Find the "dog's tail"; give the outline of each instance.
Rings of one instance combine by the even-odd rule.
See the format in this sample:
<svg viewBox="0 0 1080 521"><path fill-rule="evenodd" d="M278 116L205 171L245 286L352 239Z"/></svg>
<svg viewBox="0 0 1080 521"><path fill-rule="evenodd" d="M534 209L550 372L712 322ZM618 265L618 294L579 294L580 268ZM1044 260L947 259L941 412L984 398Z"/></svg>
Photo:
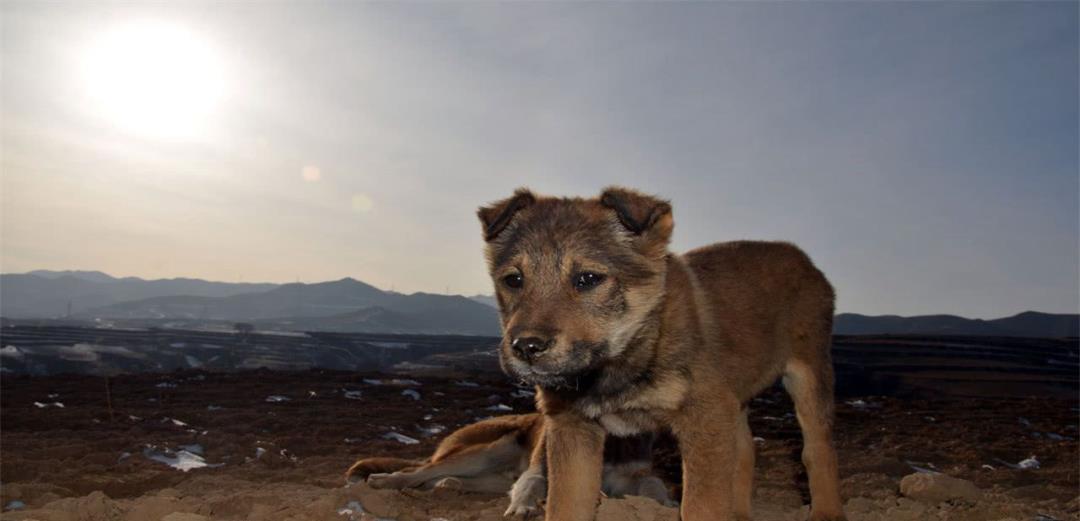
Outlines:
<svg viewBox="0 0 1080 521"><path fill-rule="evenodd" d="M373 457L359 460L352 465L346 473L345 478L347 483L354 483L365 481L369 475L380 473L390 473L417 467L424 464L424 461L387 457Z"/></svg>

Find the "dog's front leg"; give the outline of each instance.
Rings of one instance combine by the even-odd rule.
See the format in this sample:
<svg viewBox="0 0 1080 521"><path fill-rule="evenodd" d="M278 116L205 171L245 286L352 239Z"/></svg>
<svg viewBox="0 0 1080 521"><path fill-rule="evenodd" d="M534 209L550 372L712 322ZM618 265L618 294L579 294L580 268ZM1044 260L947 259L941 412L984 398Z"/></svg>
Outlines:
<svg viewBox="0 0 1080 521"><path fill-rule="evenodd" d="M541 426L538 438L532 452L530 453L529 466L515 482L511 488L510 495L510 504L503 516L529 516L538 509L542 500L547 496L547 478L546 445L544 441L544 430Z"/></svg>
<svg viewBox="0 0 1080 521"><path fill-rule="evenodd" d="M682 521L729 521L736 518L733 508L733 481L736 458L735 432L739 403L735 400L719 400L715 403L686 408L673 426L673 432L677 438L682 457L683 491L680 516Z"/></svg>
<svg viewBox="0 0 1080 521"><path fill-rule="evenodd" d="M600 497L603 467L603 453L605 432L597 423L570 412L548 415L545 419L545 442L547 450L548 478L548 489L546 511L546 521L590 521L594 519L596 508Z"/></svg>

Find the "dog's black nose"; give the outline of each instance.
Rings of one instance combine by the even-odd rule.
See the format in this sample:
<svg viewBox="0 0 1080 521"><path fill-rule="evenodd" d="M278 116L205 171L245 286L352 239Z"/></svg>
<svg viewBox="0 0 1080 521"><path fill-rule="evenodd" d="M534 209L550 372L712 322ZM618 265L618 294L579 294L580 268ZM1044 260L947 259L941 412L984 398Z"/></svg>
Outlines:
<svg viewBox="0 0 1080 521"><path fill-rule="evenodd" d="M512 343L512 347L516 355L520 358L527 361L547 350L553 342L549 339L544 339L537 337L518 337Z"/></svg>

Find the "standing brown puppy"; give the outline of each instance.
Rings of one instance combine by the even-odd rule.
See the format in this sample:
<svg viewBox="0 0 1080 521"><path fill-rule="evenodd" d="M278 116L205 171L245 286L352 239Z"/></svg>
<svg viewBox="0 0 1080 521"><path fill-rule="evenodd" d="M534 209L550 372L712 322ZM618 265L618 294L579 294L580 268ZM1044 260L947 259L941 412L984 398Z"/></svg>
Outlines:
<svg viewBox="0 0 1080 521"><path fill-rule="evenodd" d="M628 189L611 188L595 199L538 197L523 188L507 199L480 209L490 273L494 279L504 335L499 354L505 372L538 387L538 406L545 416L546 459L549 475L546 515L549 521L592 520L600 495L605 433L624 435L669 427L678 439L683 461L683 491L681 517L684 521L710 521L750 518L754 453L745 404L780 376L793 399L804 438L803 460L808 472L812 499L811 520L844 519L838 489L837 459L832 445L833 375L829 351L834 292L824 276L799 249L787 243L737 242L710 245L679 256L667 251L674 224L669 203Z"/></svg>

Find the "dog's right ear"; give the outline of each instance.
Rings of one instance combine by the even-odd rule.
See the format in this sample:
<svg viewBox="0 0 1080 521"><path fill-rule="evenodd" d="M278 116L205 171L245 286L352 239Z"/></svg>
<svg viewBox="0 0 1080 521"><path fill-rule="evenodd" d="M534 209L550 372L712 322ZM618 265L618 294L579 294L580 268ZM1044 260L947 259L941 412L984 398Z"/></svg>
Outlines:
<svg viewBox="0 0 1080 521"><path fill-rule="evenodd" d="M479 208L477 214L482 224L485 241L492 241L508 226L516 213L529 206L535 202L535 197L527 188L518 188L512 197L496 202L490 205Z"/></svg>

